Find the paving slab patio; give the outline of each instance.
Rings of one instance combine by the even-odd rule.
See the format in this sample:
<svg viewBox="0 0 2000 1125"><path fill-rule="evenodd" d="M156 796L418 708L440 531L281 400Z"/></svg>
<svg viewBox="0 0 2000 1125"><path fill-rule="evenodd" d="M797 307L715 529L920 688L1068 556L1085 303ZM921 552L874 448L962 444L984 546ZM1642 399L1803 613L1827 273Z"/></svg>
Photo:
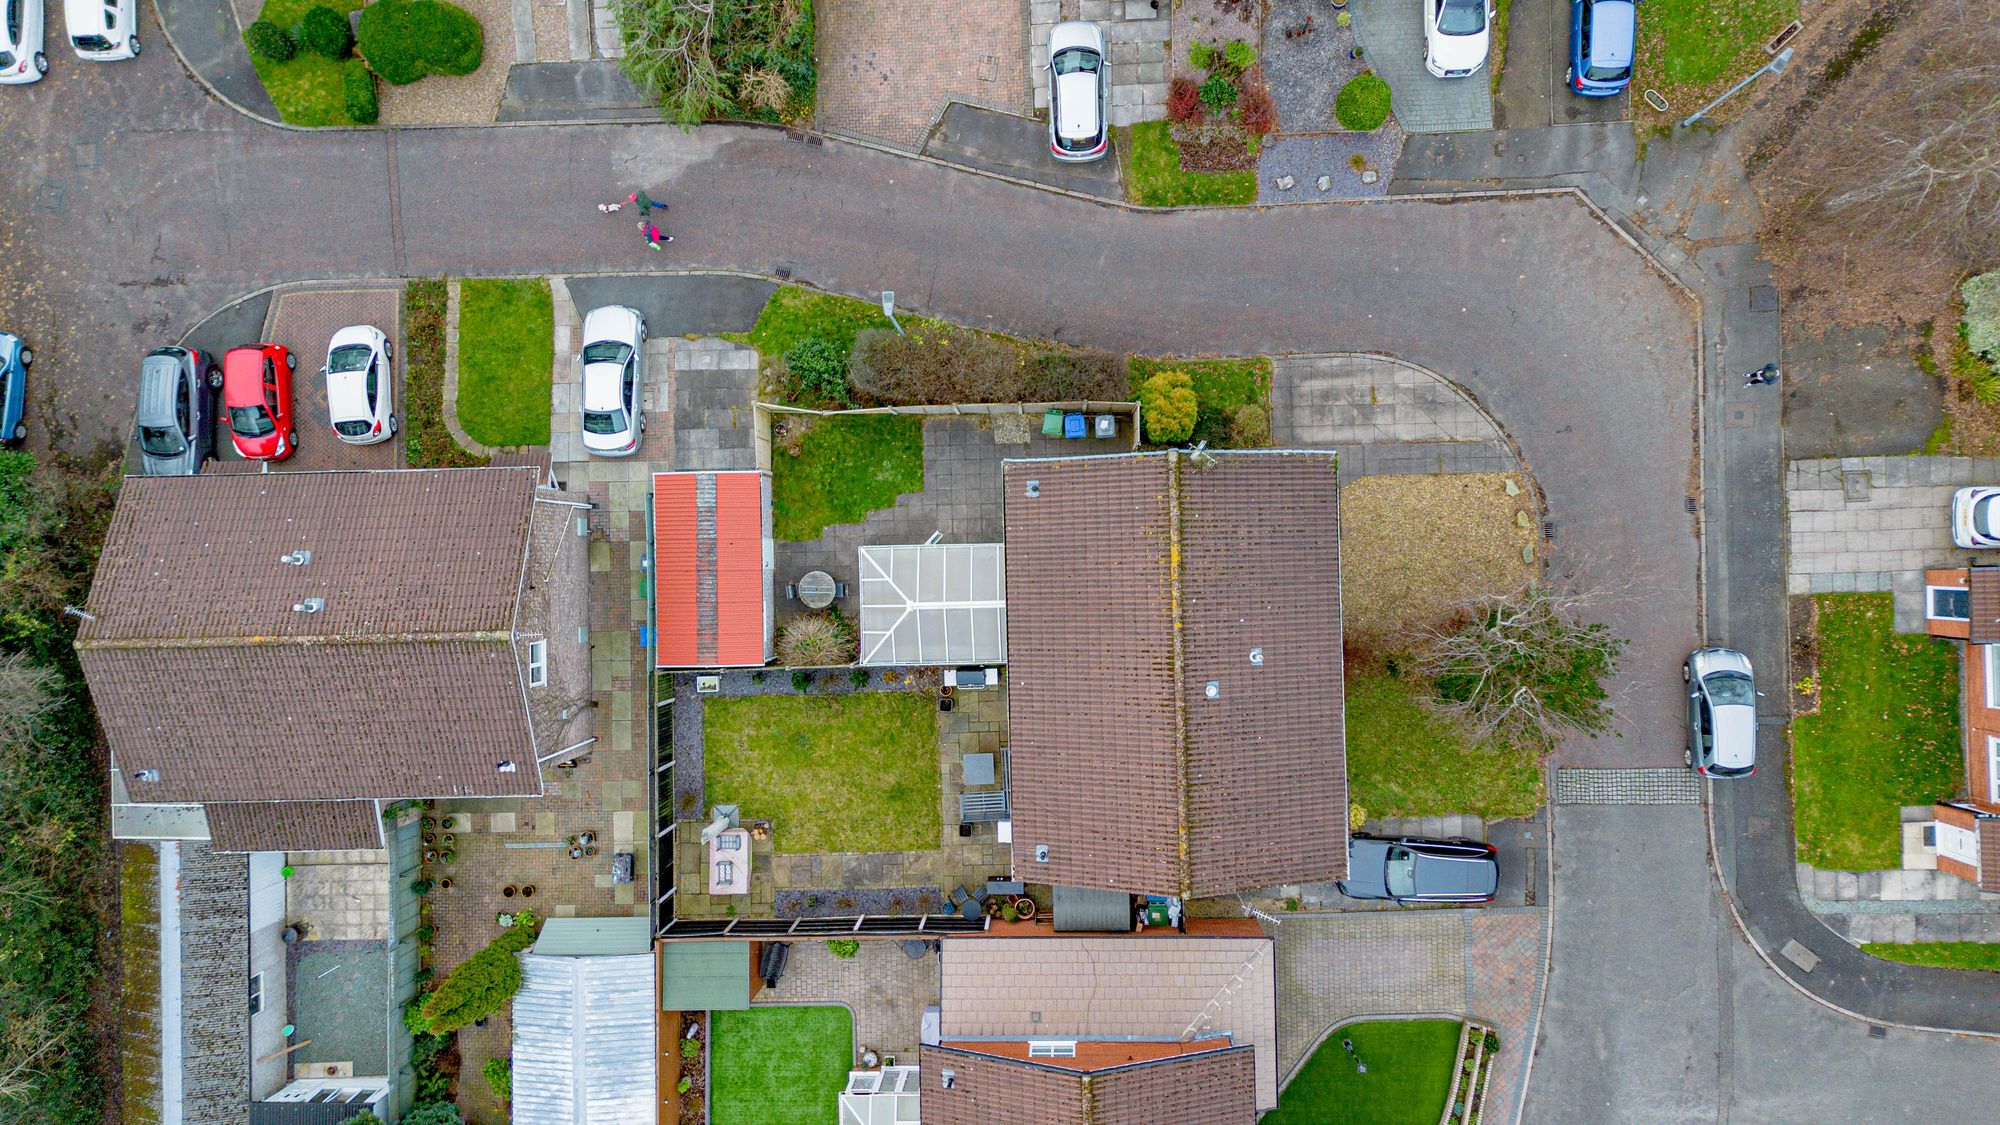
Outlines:
<svg viewBox="0 0 2000 1125"><path fill-rule="evenodd" d="M900 941L862 940L856 957L840 959L828 952L825 941L802 940L793 942L785 973L776 988L762 988L752 1000L753 1006L792 1004L838 1004L849 1008L854 1017L854 1048L857 1058L867 1048L885 1054L915 1057L924 1008L940 1003L941 971L938 954L927 950L914 959L905 954Z"/></svg>

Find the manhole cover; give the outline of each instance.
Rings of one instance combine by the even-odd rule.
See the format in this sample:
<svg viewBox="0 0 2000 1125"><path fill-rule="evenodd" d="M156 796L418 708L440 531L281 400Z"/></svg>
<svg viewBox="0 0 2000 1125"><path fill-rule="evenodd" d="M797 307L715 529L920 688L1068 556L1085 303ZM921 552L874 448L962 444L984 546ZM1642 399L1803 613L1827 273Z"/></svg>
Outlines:
<svg viewBox="0 0 2000 1125"><path fill-rule="evenodd" d="M1779 306L1777 289L1773 286L1754 286L1749 289L1749 309L1754 312L1776 312Z"/></svg>
<svg viewBox="0 0 2000 1125"><path fill-rule="evenodd" d="M1729 406L1725 418L1725 428L1746 428L1755 425L1758 419L1759 409L1756 403Z"/></svg>
<svg viewBox="0 0 2000 1125"><path fill-rule="evenodd" d="M42 209L59 215L65 212L65 187L56 183L42 185L36 192L37 205Z"/></svg>
<svg viewBox="0 0 2000 1125"><path fill-rule="evenodd" d="M1853 470L1842 472L1844 500L1849 503L1866 503L1870 498L1872 479L1871 470Z"/></svg>

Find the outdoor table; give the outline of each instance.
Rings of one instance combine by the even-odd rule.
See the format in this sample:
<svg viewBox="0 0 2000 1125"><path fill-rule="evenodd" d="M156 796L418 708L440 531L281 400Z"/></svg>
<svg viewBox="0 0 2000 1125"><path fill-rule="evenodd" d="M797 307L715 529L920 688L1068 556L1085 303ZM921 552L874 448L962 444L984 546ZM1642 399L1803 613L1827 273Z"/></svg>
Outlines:
<svg viewBox="0 0 2000 1125"><path fill-rule="evenodd" d="M836 585L832 577L824 571L814 570L804 575L797 584L797 590L800 601L810 609L824 609L832 604L836 591Z"/></svg>
<svg viewBox="0 0 2000 1125"><path fill-rule="evenodd" d="M994 755L991 753L969 753L962 756L963 781L967 786L990 785L996 781Z"/></svg>

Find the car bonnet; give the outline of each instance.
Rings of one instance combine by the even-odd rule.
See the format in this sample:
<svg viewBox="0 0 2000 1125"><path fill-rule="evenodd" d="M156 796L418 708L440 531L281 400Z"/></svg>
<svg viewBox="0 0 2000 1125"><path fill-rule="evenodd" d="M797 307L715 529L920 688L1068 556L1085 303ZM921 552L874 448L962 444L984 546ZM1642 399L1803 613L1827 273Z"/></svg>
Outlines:
<svg viewBox="0 0 2000 1125"><path fill-rule="evenodd" d="M1386 895L1385 862L1390 843L1384 841L1363 837L1354 837L1350 839L1349 862L1349 875L1343 884L1353 891L1366 894Z"/></svg>

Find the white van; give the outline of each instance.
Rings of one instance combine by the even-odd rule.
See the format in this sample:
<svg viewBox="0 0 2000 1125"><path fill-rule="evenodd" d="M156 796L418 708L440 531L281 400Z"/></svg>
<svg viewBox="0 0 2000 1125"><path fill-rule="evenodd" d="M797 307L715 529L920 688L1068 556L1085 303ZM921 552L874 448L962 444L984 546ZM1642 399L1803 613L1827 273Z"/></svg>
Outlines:
<svg viewBox="0 0 2000 1125"><path fill-rule="evenodd" d="M64 0L66 22L71 43L77 55L86 61L114 61L138 57L141 49L136 33L137 16L136 0Z"/></svg>

